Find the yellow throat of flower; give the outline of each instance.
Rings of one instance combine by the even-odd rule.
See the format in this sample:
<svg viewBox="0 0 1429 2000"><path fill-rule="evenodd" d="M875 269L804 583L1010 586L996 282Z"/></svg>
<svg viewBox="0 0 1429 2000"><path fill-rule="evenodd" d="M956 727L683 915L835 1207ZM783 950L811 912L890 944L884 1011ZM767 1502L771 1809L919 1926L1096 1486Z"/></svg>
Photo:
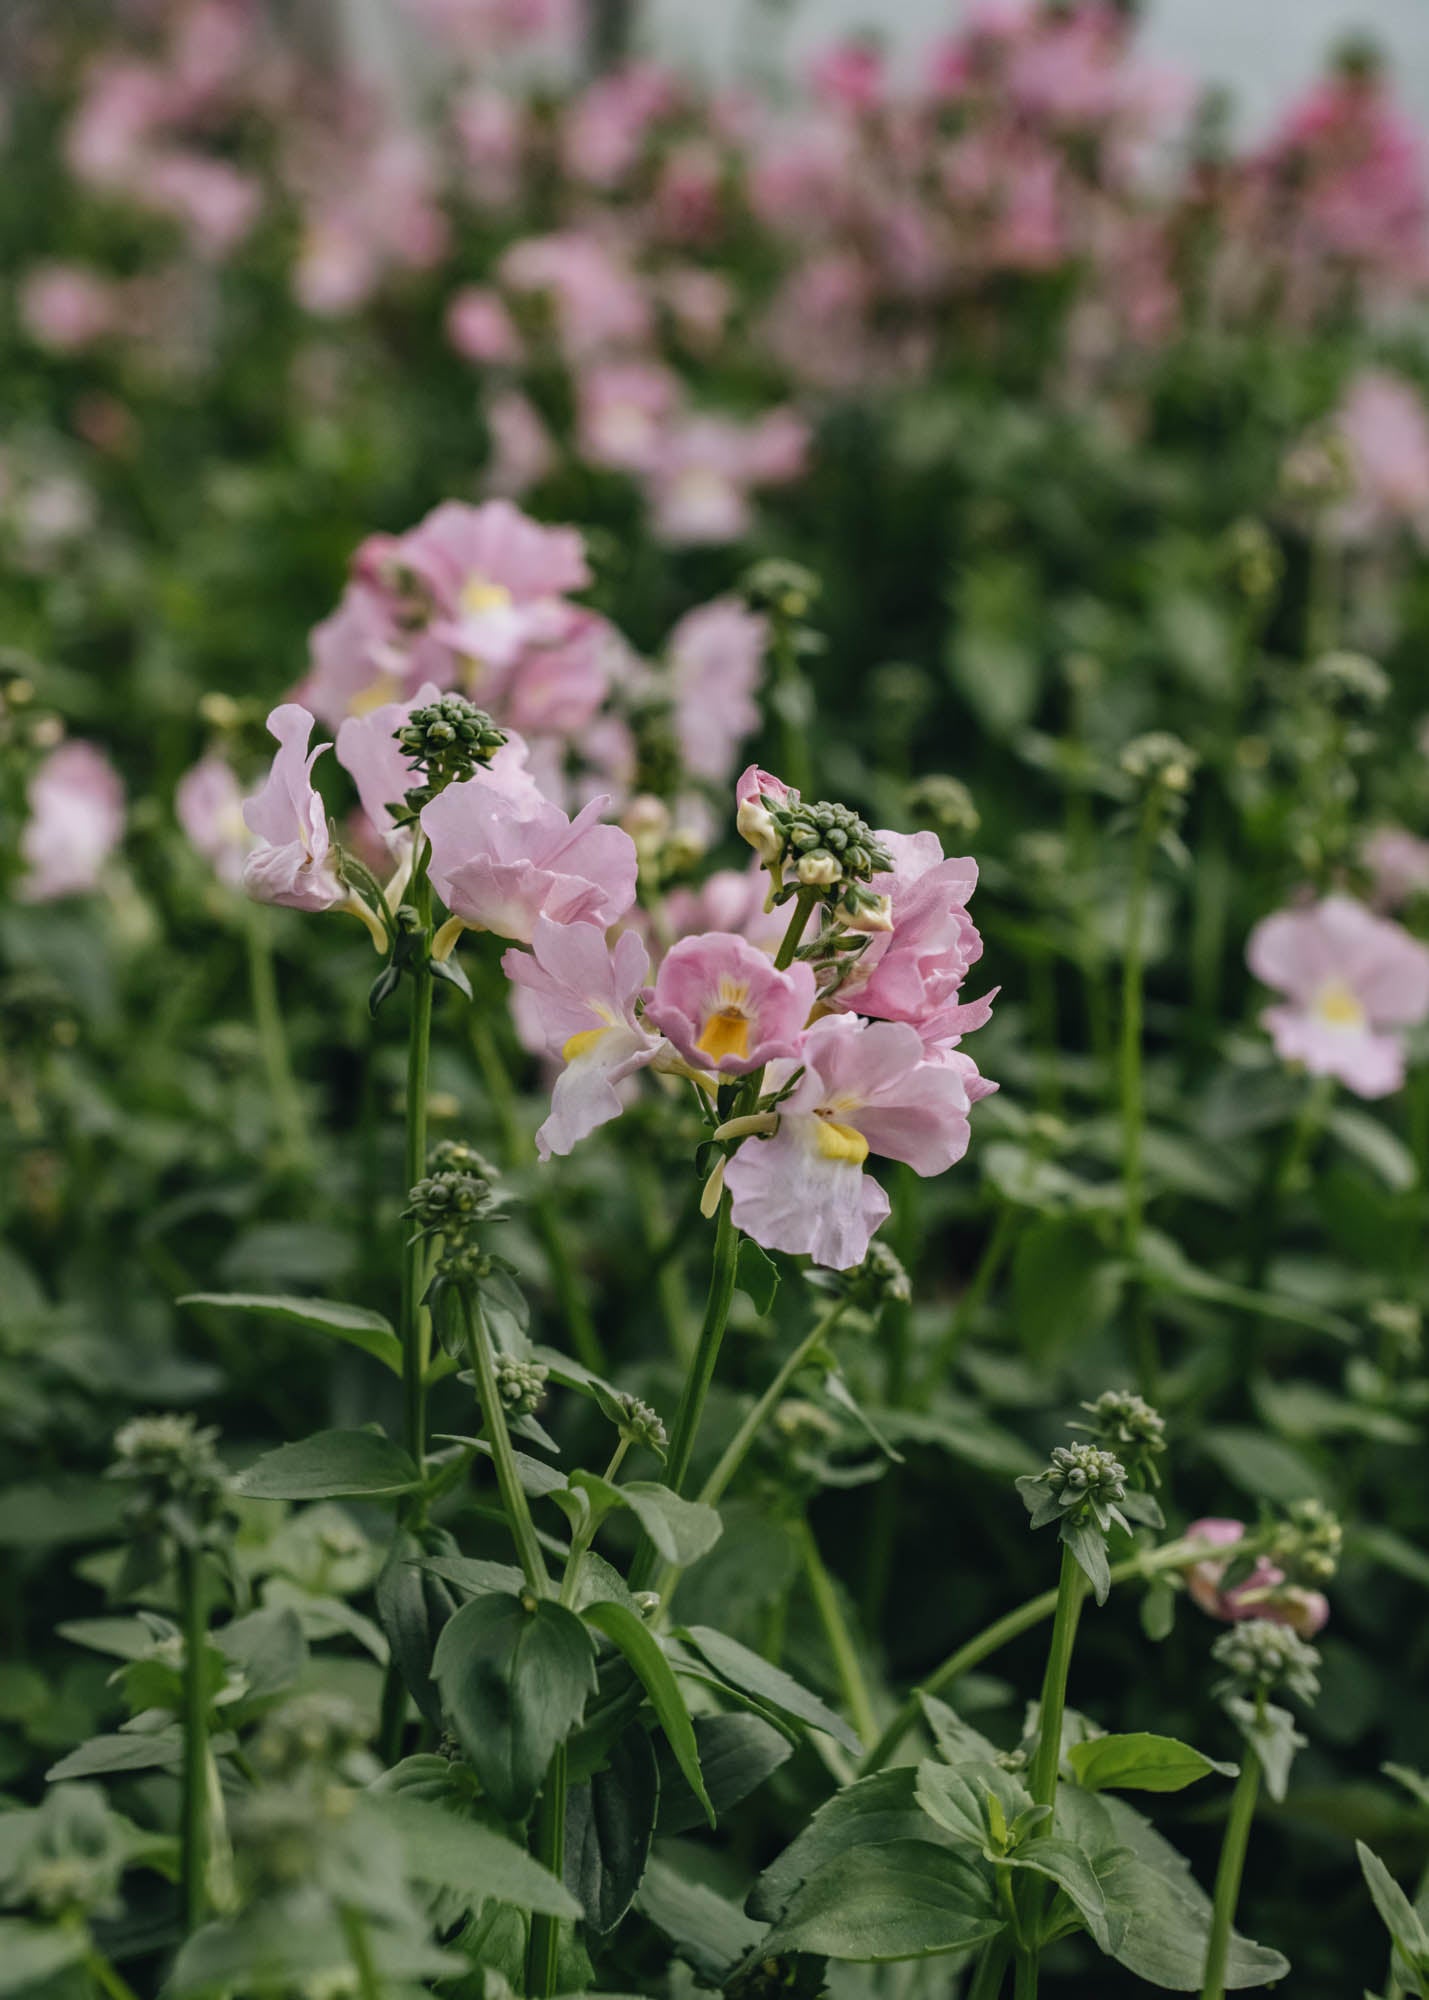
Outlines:
<svg viewBox="0 0 1429 2000"><path fill-rule="evenodd" d="M1356 1029L1364 1026L1366 1019L1365 1009L1353 991L1343 981L1330 981L1316 996L1314 1010L1324 1024L1335 1028Z"/></svg>
<svg viewBox="0 0 1429 2000"><path fill-rule="evenodd" d="M717 1065L726 1055L741 1061L747 1058L749 1045L749 1021L737 1004L729 1004L708 1015L696 1047Z"/></svg>
<svg viewBox="0 0 1429 2000"><path fill-rule="evenodd" d="M816 1131L818 1148L823 1158L859 1167L867 1158L870 1150L868 1140L855 1127L837 1121L825 1114L816 1113Z"/></svg>
<svg viewBox="0 0 1429 2000"><path fill-rule="evenodd" d="M460 593L460 604L463 611L474 615L504 608L512 602L512 594L507 587L493 582L479 575L474 575L465 582Z"/></svg>
<svg viewBox="0 0 1429 2000"><path fill-rule="evenodd" d="M562 1050L563 1061L569 1063L589 1053L603 1037L610 1031L609 1026L599 1026L574 1033L564 1044Z"/></svg>

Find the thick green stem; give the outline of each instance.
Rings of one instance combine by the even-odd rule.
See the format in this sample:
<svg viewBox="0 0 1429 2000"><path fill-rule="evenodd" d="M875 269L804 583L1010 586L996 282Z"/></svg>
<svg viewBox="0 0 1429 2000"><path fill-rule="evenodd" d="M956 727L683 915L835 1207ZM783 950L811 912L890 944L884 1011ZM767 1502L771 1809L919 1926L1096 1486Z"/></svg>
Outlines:
<svg viewBox="0 0 1429 2000"><path fill-rule="evenodd" d="M138 2000L135 1992L110 1961L97 1947L91 1944L85 1955L84 1966L90 1977L106 1996L108 2000Z"/></svg>
<svg viewBox="0 0 1429 2000"><path fill-rule="evenodd" d="M401 1327L403 1353L404 1439L409 1454L420 1468L425 1459L425 1375L430 1356L430 1317L422 1301L426 1280L426 1243L420 1236L404 1246ZM414 1187L426 1172L428 1092L433 986L425 939L411 974L413 988L406 1085L405 1150L406 1188ZM423 863L419 863L412 896L425 933L431 930L431 891Z"/></svg>
<svg viewBox="0 0 1429 2000"><path fill-rule="evenodd" d="M204 1671L207 1648L207 1609L205 1599L202 1549L185 1545L178 1553L178 1576L184 1645L182 1697L183 1742L181 1776L181 1883L185 1930L189 1935L203 1923L207 1909L208 1823L207 1706Z"/></svg>
<svg viewBox="0 0 1429 2000"><path fill-rule="evenodd" d="M282 1144L285 1165L303 1172L311 1166L311 1154L291 1065L274 970L268 909L245 899L244 924L251 1002L274 1123Z"/></svg>
<svg viewBox="0 0 1429 2000"><path fill-rule="evenodd" d="M1201 2000L1223 2000L1230 1943L1248 1843L1258 1797L1261 1769L1257 1751L1247 1742L1244 1751L1240 1774L1233 1792L1218 1865Z"/></svg>
<svg viewBox="0 0 1429 2000"><path fill-rule="evenodd" d="M343 1908L341 1921L351 1963L357 1978L357 1990L361 2000L383 2000L383 1987L374 1961L366 1922L361 1912L353 1907Z"/></svg>
<svg viewBox="0 0 1429 2000"><path fill-rule="evenodd" d="M793 961L811 912L820 898L821 892L818 888L801 887L794 898L793 913L775 958L775 969L784 971Z"/></svg>
<svg viewBox="0 0 1429 2000"><path fill-rule="evenodd" d="M1025 1948L1018 1947L1015 1957L1014 2000L1036 2000L1039 1978L1039 1953L1035 1947Z"/></svg>
<svg viewBox="0 0 1429 2000"><path fill-rule="evenodd" d="M1068 1675L1085 1587L1085 1577L1069 1548L1064 1545L1051 1642L1040 1706L1038 1742L1031 1769L1029 1787L1034 1803L1054 1807L1061 1756L1061 1741ZM1052 1831L1052 1819L1043 1821L1038 1831Z"/></svg>
<svg viewBox="0 0 1429 2000"><path fill-rule="evenodd" d="M1144 1102L1143 1065L1144 934L1151 865L1161 814L1160 793L1152 791L1143 809L1134 849L1123 953L1119 1089L1122 1129L1123 1250L1132 1275L1129 1300L1141 1392L1154 1400L1158 1392L1159 1364L1143 1292L1135 1276L1139 1255L1144 1202L1143 1169Z"/></svg>
<svg viewBox="0 0 1429 2000"><path fill-rule="evenodd" d="M479 1304L464 1286L460 1289L468 1350L496 1475L498 1488L526 1583L531 1593L539 1598L549 1594L550 1582L525 1493L520 1484L504 1410L496 1380L490 1340Z"/></svg>
<svg viewBox="0 0 1429 2000"><path fill-rule="evenodd" d="M1010 1934L1006 1932L989 1942L984 1949L965 2000L997 2000L1002 1991L1006 1970L1013 1948Z"/></svg>
<svg viewBox="0 0 1429 2000"><path fill-rule="evenodd" d="M735 1280L739 1238L731 1217L730 1197L722 1193L718 1207L709 1291L694 1356L687 1373L671 1432L665 1475L666 1484L678 1493L683 1493L704 1408L726 1328ZM654 1566L654 1548L647 1540L637 1554L630 1578L633 1589L647 1588Z"/></svg>
<svg viewBox="0 0 1429 2000"><path fill-rule="evenodd" d="M862 1668L859 1653L846 1623L836 1589L823 1562L813 1532L806 1520L799 1525L805 1574L813 1601L834 1664L844 1702L854 1729L863 1743L872 1743L877 1733L877 1719Z"/></svg>
<svg viewBox="0 0 1429 2000"><path fill-rule="evenodd" d="M949 1656L902 1704L867 1755L861 1768L863 1774L883 1768L920 1715L919 1694L935 1696L1018 1637L1054 1614L1060 1599L1059 1588L1041 1593L989 1625ZM1181 1538L1151 1552L1134 1555L1111 1567L1110 1576L1113 1585L1183 1567L1212 1551L1209 1545Z"/></svg>
<svg viewBox="0 0 1429 2000"><path fill-rule="evenodd" d="M538 1183L529 1195L528 1208L545 1254L548 1271L576 1358L594 1373L604 1373L608 1362L570 1257L562 1227L543 1185ZM489 1022L474 1008L471 1029L473 1046L500 1129L508 1166L516 1169L525 1165L530 1156L530 1142L522 1130L510 1077L502 1050Z"/></svg>
<svg viewBox="0 0 1429 2000"><path fill-rule="evenodd" d="M554 1753L539 1803L533 1851L536 1859L558 1880L563 1879L567 1793L567 1752L564 1743ZM527 1958L527 1993L530 2000L547 2000L558 1991L559 1919L535 1912L531 1917Z"/></svg>

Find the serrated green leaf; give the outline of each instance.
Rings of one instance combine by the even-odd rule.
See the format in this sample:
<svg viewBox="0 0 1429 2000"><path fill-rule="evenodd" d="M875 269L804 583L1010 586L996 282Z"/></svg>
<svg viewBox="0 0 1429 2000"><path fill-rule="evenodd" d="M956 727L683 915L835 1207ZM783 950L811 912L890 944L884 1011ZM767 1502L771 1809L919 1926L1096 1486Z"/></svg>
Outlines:
<svg viewBox="0 0 1429 2000"><path fill-rule="evenodd" d="M720 1538L723 1523L715 1507L685 1499L657 1482L630 1481L618 1490L664 1560L685 1567L706 1554Z"/></svg>

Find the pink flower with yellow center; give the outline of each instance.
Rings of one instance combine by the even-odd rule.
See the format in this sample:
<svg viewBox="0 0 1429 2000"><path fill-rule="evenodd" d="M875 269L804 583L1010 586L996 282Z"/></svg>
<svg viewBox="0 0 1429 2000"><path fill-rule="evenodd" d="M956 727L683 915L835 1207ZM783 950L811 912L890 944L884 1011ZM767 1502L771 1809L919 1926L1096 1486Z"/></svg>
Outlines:
<svg viewBox="0 0 1429 2000"><path fill-rule="evenodd" d="M766 955L733 933L711 933L679 940L664 957L646 1013L690 1065L729 1076L755 1073L771 1060L795 1055L815 997L815 973L801 962L784 971L777 970Z"/></svg>
<svg viewBox="0 0 1429 2000"><path fill-rule="evenodd" d="M1226 1551L1224 1558L1206 1557L1188 1566L1185 1572L1188 1594L1201 1610L1224 1623L1260 1619L1292 1627L1303 1638L1312 1638L1328 1622L1330 1607L1323 1593L1287 1583L1284 1572L1264 1556L1258 1556L1248 1575L1228 1589L1221 1582L1233 1562L1235 1547L1246 1537L1246 1524L1234 1519L1208 1516L1189 1525L1186 1539L1211 1544Z"/></svg>

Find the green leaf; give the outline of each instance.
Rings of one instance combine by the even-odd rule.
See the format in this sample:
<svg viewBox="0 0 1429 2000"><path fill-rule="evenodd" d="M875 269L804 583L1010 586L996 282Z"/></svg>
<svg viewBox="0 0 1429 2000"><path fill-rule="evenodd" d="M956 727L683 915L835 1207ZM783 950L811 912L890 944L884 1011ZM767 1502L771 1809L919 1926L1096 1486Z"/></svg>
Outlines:
<svg viewBox="0 0 1429 2000"><path fill-rule="evenodd" d="M1356 1841L1356 1850L1370 1895L1398 1951L1416 1968L1429 1957L1429 1935L1418 1912L1383 1863L1363 1841Z"/></svg>
<svg viewBox="0 0 1429 2000"><path fill-rule="evenodd" d="M488 1898L554 1917L575 1919L581 1908L568 1889L512 1840L488 1827L406 1792L367 1792L361 1799L357 1810L397 1837L410 1878L457 1893L475 1910Z"/></svg>
<svg viewBox="0 0 1429 2000"><path fill-rule="evenodd" d="M236 1479L237 1492L249 1498L296 1500L351 1497L390 1497L413 1489L421 1484L419 1471L407 1453L374 1431L325 1431L265 1454Z"/></svg>
<svg viewBox="0 0 1429 2000"><path fill-rule="evenodd" d="M1113 1954L1125 1934L1127 1919L1122 1910L1109 1909L1105 1889L1090 1861L1077 1844L1051 1836L1041 1836L1028 1840L999 1864L1039 1873L1053 1880L1073 1904L1096 1945L1104 1954Z"/></svg>
<svg viewBox="0 0 1429 2000"><path fill-rule="evenodd" d="M693 1722L701 1774L718 1819L749 1795L792 1755L792 1746L780 1732L760 1717L746 1712L695 1717ZM657 1830L663 1837L683 1832L704 1823L705 1813L666 1745L660 1745L660 1791Z"/></svg>
<svg viewBox="0 0 1429 2000"><path fill-rule="evenodd" d="M613 1641L643 1685L679 1767L712 1827L715 1823L715 1812L704 1783L697 1742L689 1712L675 1675L659 1643L640 1617L622 1604L608 1601L586 1606L583 1617Z"/></svg>
<svg viewBox="0 0 1429 2000"><path fill-rule="evenodd" d="M853 1419L888 1460L894 1463L904 1463L904 1456L892 1445L873 1419L863 1408L852 1392L842 1372L837 1367L829 1367L823 1377L824 1392L830 1401Z"/></svg>
<svg viewBox="0 0 1429 2000"><path fill-rule="evenodd" d="M763 1249L752 1237L743 1236L739 1245L736 1268L736 1284L750 1299L759 1315L764 1317L771 1310L780 1281L779 1269Z"/></svg>
<svg viewBox="0 0 1429 2000"><path fill-rule="evenodd" d="M660 1793L659 1773L649 1736L638 1723L624 1731L611 1748L608 1763L586 1783L569 1787L565 1831L565 1880L578 1899L588 1925L598 1936L610 1933L629 1910L643 1876L652 1841Z"/></svg>
<svg viewBox="0 0 1429 2000"><path fill-rule="evenodd" d="M1282 1294L1252 1290L1219 1278L1193 1264L1175 1241L1158 1230L1143 1229L1141 1275L1151 1289L1204 1300L1310 1328L1351 1343L1358 1338L1352 1321Z"/></svg>
<svg viewBox="0 0 1429 2000"><path fill-rule="evenodd" d="M1214 1761L1177 1739L1146 1732L1106 1735L1071 1745L1066 1755L1079 1783L1087 1790L1128 1789L1155 1792L1176 1792L1213 1772L1232 1779L1239 1773L1237 1765Z"/></svg>
<svg viewBox="0 0 1429 2000"><path fill-rule="evenodd" d="M419 1568L470 1596L496 1592L519 1595L524 1585L524 1577L519 1567L488 1560L443 1554L421 1556L416 1563Z"/></svg>
<svg viewBox="0 0 1429 2000"><path fill-rule="evenodd" d="M0 1995L19 1994L48 1982L55 1975L84 1957L86 1949L84 1930L37 1924L13 1918L0 1918Z"/></svg>
<svg viewBox="0 0 1429 2000"><path fill-rule="evenodd" d="M200 1292L181 1295L176 1304L241 1312L316 1332L366 1351L400 1379L402 1372L402 1347L390 1322L382 1314L332 1300L281 1295Z"/></svg>
<svg viewBox="0 0 1429 2000"><path fill-rule="evenodd" d="M752 1914L772 1923L779 1919L802 1884L838 1855L899 1841L918 1840L940 1845L954 1844L931 1821L916 1797L917 1774L912 1766L897 1766L854 1781L819 1807L794 1841L765 1869L751 1890L747 1906Z"/></svg>
<svg viewBox="0 0 1429 2000"><path fill-rule="evenodd" d="M1329 1499L1324 1479L1303 1453L1283 1441L1249 1428L1227 1426L1209 1428L1201 1434L1200 1444L1233 1483L1256 1498L1286 1506L1307 1497Z"/></svg>
<svg viewBox="0 0 1429 2000"><path fill-rule="evenodd" d="M302 1675L308 1663L308 1648L297 1613L290 1608L273 1608L252 1612L210 1633L210 1643L245 1676L244 1701L265 1700L293 1685Z"/></svg>
<svg viewBox="0 0 1429 2000"><path fill-rule="evenodd" d="M1295 1755L1308 1741L1297 1729L1291 1712L1273 1703L1258 1703L1233 1696L1224 1702L1225 1710L1260 1759L1267 1794L1277 1803L1284 1802Z"/></svg>
<svg viewBox="0 0 1429 2000"><path fill-rule="evenodd" d="M843 1961L863 1963L903 1960L950 1952L967 1952L997 1936L1003 1927L989 1885L972 1861L953 1851L922 1840L899 1840L880 1846L850 1849L833 1857L801 1886L763 1945L770 1954L799 1950Z"/></svg>
<svg viewBox="0 0 1429 2000"><path fill-rule="evenodd" d="M861 1755L862 1747L856 1735L842 1719L793 1678L729 1636L704 1625L681 1629L679 1636L691 1643L720 1678L769 1706L833 1737L854 1755Z"/></svg>
<svg viewBox="0 0 1429 2000"><path fill-rule="evenodd" d="M1098 1606L1105 1603L1111 1587L1111 1579L1105 1536L1094 1520L1079 1521L1064 1520L1060 1533L1060 1539L1070 1552L1090 1582Z"/></svg>
<svg viewBox="0 0 1429 2000"><path fill-rule="evenodd" d="M1326 1122L1328 1131L1396 1193L1406 1192L1417 1183L1418 1169L1413 1153L1388 1127L1368 1113L1347 1107L1341 1107L1331 1112Z"/></svg>
<svg viewBox="0 0 1429 2000"><path fill-rule="evenodd" d="M230 1921L212 1923L195 1932L181 1947L164 1989L164 2000L227 2000L228 1995L308 1987L351 1976L351 1951L336 1912L303 1910L301 1922L282 1906L258 1905ZM466 1958L433 1948L425 1938L369 1924L368 1941L376 1973L384 1981L411 1980L449 1978L468 1970Z"/></svg>
<svg viewBox="0 0 1429 2000"><path fill-rule="evenodd" d="M178 1770L181 1759L181 1737L178 1729L170 1728L158 1734L128 1733L101 1735L90 1739L62 1758L45 1773L48 1782L60 1782L71 1779L157 1769Z"/></svg>
<svg viewBox="0 0 1429 2000"><path fill-rule="evenodd" d="M685 1500L670 1489L656 1482L630 1481L618 1490L625 1502L635 1514L663 1560L685 1567L707 1553L720 1538L723 1524L716 1509L702 1503Z"/></svg>
<svg viewBox="0 0 1429 2000"><path fill-rule="evenodd" d="M1034 1805L1031 1795L1016 1778L993 1763L973 1762L953 1767L929 1758L916 1769L916 1798L925 1813L957 1842L982 1850L989 1843L988 1799L996 1799L1006 1826Z"/></svg>
<svg viewBox="0 0 1429 2000"><path fill-rule="evenodd" d="M423 1560L423 1543L406 1529L398 1529L375 1584L376 1611L395 1667L423 1719L438 1732L444 1728L441 1700L432 1676L433 1657L441 1632L454 1613L457 1602L445 1579L430 1566L459 1558L428 1557ZM504 1588L520 1588L520 1572Z"/></svg>
<svg viewBox="0 0 1429 2000"><path fill-rule="evenodd" d="M649 1862L634 1905L672 1944L701 1980L715 1986L723 1985L729 1974L762 1937L762 1927L748 1919L735 1906L704 1885L687 1879L667 1858L655 1857Z"/></svg>
<svg viewBox="0 0 1429 2000"><path fill-rule="evenodd" d="M594 1644L578 1616L551 1600L492 1593L472 1600L455 1613L439 1635L432 1670L464 1752L494 1805L507 1819L523 1819L538 1794L553 1753L581 1720L587 1696L595 1687Z"/></svg>
<svg viewBox="0 0 1429 2000"><path fill-rule="evenodd" d="M0 1497L0 1547L37 1548L109 1539L120 1529L125 1498L116 1481L63 1479L14 1483Z"/></svg>

